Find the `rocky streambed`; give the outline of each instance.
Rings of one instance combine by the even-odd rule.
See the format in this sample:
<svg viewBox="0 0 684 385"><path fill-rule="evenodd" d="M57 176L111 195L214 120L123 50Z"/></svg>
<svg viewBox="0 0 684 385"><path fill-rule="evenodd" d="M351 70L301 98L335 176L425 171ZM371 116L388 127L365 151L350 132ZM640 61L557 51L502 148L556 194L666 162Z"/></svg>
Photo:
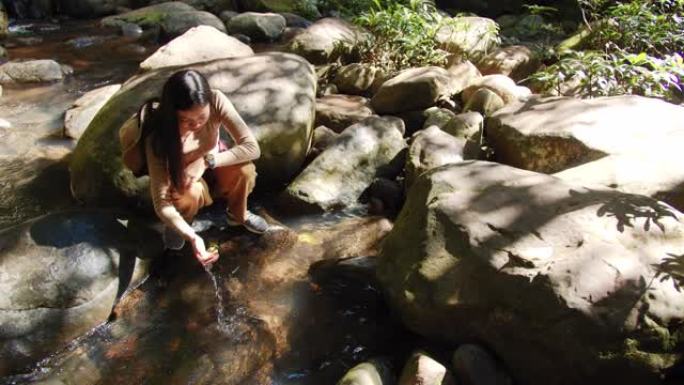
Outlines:
<svg viewBox="0 0 684 385"><path fill-rule="evenodd" d="M497 22L482 17L453 17L471 32L442 30L436 38L452 56L447 65L412 68L390 75L333 49L342 41L363 45L367 33L334 16L310 21L289 14L205 11L174 1L122 12L93 22L14 23L4 44L12 61L0 67L3 95L0 99L2 179L0 209L0 290L6 294L0 306L0 382L10 384L268 384L477 384L676 383L680 381L684 343L684 230L682 223L684 172L676 156L684 139L684 107L634 95L583 100L568 96L537 95L519 82L540 64L526 46L498 47ZM219 244L221 259L207 272L184 251L163 252L159 227L149 207L146 178L135 178L121 163L117 131L144 100L157 95L166 77L179 68L194 68L229 97L257 137L262 149L254 208L276 226L261 237L225 226L220 202L203 212L194 225L208 241Z"/></svg>

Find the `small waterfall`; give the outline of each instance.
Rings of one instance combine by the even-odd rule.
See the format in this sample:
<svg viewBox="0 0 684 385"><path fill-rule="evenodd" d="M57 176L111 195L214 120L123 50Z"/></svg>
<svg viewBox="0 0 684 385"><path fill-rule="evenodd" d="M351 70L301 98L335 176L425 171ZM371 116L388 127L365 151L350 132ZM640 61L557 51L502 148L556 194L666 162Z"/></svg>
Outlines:
<svg viewBox="0 0 684 385"><path fill-rule="evenodd" d="M212 266L205 266L205 270L209 276L214 287L216 299L217 323L217 329L223 334L229 336L236 341L242 341L244 338L245 328L244 330L245 322L248 318L246 308L242 306L236 306L233 304L228 304L224 299L222 287L220 284L223 280L221 275L219 269L212 269Z"/></svg>
<svg viewBox="0 0 684 385"><path fill-rule="evenodd" d="M223 330L228 323L228 318L225 313L225 308L222 290L218 283L221 281L220 273L213 271L211 266L205 266L205 270L209 276L211 281L213 284L215 291L216 298L217 322L218 327Z"/></svg>

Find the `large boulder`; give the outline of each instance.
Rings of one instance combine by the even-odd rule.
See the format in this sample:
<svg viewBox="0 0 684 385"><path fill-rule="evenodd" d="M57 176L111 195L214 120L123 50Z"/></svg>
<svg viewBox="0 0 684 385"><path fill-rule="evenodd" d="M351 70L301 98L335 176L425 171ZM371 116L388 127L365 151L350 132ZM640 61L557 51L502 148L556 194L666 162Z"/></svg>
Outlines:
<svg viewBox="0 0 684 385"><path fill-rule="evenodd" d="M253 55L253 50L247 45L233 37L229 36L213 27L201 25L193 28L161 47L152 55L140 63L140 70L147 71L167 67L171 67L234 57L240 57Z"/></svg>
<svg viewBox="0 0 684 385"><path fill-rule="evenodd" d="M360 96L338 95L326 95L316 100L316 125L324 125L338 133L342 131L353 124L357 123L370 116L375 115L370 106L368 99Z"/></svg>
<svg viewBox="0 0 684 385"><path fill-rule="evenodd" d="M314 129L311 150L309 154L309 159L313 159L317 156L333 143L339 134L329 128L325 126L319 126Z"/></svg>
<svg viewBox="0 0 684 385"><path fill-rule="evenodd" d="M393 307L412 330L435 339L453 341L479 341L500 357L517 384L574 384L583 383L660 384L660 373L682 359L681 347L684 342L684 281L679 270L684 253L684 228L682 214L665 204L643 196L573 186L553 177L490 162L470 161L438 168L422 175L414 184L393 229L384 241L378 268L378 276Z"/></svg>
<svg viewBox="0 0 684 385"><path fill-rule="evenodd" d="M246 36L255 41L273 41L279 39L286 27L286 21L283 16L275 13L264 13L246 12L233 17L226 23L228 32L232 34L241 34Z"/></svg>
<svg viewBox="0 0 684 385"><path fill-rule="evenodd" d="M282 201L293 207L299 207L304 210L316 211L337 209L354 205L363 192L372 182L374 178L398 173L394 162L400 152L406 146L403 136L403 121L394 117L370 117L348 128L336 138L334 142L309 165L302 172L287 188L282 197Z"/></svg>
<svg viewBox="0 0 684 385"><path fill-rule="evenodd" d="M115 27L119 28L130 23L138 25L144 29L158 29L161 34L166 38L173 38L181 35L190 29L197 26L204 25L211 26L225 33L226 29L224 24L217 16L205 11L199 11L187 4L177 1L172 1L148 6L124 13L106 17L101 20L101 24L106 27Z"/></svg>
<svg viewBox="0 0 684 385"><path fill-rule="evenodd" d="M136 240L130 237L125 226L120 223L114 213L93 211L68 211L57 214L52 214L5 229L0 235L0 302L0 377L12 373L63 347L71 340L106 320L117 300L128 286L137 282L145 275L146 262L136 259L137 251Z"/></svg>
<svg viewBox="0 0 684 385"><path fill-rule="evenodd" d="M454 80L448 71L443 68L432 66L407 69L401 72L396 76L384 82L370 101L374 110L381 114L390 114L400 112L423 109L434 106L438 100L449 97L462 91L459 87L459 83Z"/></svg>
<svg viewBox="0 0 684 385"><path fill-rule="evenodd" d="M286 49L290 52L297 54L305 58L313 64L326 64L344 56L350 52L359 42L368 38L367 33L359 28L341 19L333 18L324 18L317 21L309 27L299 33L290 40Z"/></svg>
<svg viewBox="0 0 684 385"><path fill-rule="evenodd" d="M677 150L678 139L684 135L684 108L660 100L636 96L615 96L584 100L567 97L534 97L525 102L516 102L500 110L486 121L487 138L495 151L497 160L515 167L546 173L553 173L601 158L607 155L649 153ZM656 116L658 124L653 124Z"/></svg>
<svg viewBox="0 0 684 385"><path fill-rule="evenodd" d="M63 79L65 74L64 69L60 64L53 60L44 59L32 60L20 62L10 62L0 65L0 83L24 83L47 82L58 81Z"/></svg>
<svg viewBox="0 0 684 385"><path fill-rule="evenodd" d="M441 48L447 51L466 58L478 60L499 45L498 25L495 21L487 18L474 16L459 16L451 19L437 31L435 38Z"/></svg>
<svg viewBox="0 0 684 385"><path fill-rule="evenodd" d="M261 157L256 162L258 173L257 188L276 188L290 180L303 163L309 148L313 128L316 79L312 68L307 62L296 56L283 53L267 53L247 57L226 59L187 67L195 69L206 75L211 86L225 93L254 133L261 147ZM121 150L118 139L118 131L129 117L137 111L144 101L159 95L163 84L179 67L161 69L141 74L129 79L96 116L74 150L70 166L72 192L75 198L88 202L97 202L110 205L130 199L148 196L146 178L136 178L121 164Z"/></svg>
<svg viewBox="0 0 684 385"><path fill-rule="evenodd" d="M119 83L114 85L104 86L88 92L75 101L73 107L66 111L64 123L64 136L78 140L90 123L96 114L109 99L122 87Z"/></svg>

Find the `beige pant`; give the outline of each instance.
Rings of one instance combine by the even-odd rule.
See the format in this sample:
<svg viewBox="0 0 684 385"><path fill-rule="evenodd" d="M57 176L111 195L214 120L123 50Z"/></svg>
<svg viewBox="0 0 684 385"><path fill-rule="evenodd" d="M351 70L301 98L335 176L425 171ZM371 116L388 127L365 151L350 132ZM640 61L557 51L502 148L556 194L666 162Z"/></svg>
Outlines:
<svg viewBox="0 0 684 385"><path fill-rule="evenodd" d="M213 204L213 197L226 199L229 210L237 222L244 223L247 207L247 198L252 191L254 187L257 174L254 164L250 162L216 168L209 171L212 175L208 178L212 187L211 192L208 184L203 177L191 186L173 200L174 205L186 221L190 224L200 208Z"/></svg>

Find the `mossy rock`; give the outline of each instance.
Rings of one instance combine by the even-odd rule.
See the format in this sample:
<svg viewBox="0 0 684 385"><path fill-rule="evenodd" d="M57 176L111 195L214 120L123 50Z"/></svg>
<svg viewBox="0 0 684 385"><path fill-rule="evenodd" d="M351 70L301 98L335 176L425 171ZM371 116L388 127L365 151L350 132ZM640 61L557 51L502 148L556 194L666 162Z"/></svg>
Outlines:
<svg viewBox="0 0 684 385"><path fill-rule="evenodd" d="M181 35L191 28L201 25L209 25L223 32L227 32L224 23L217 17L209 12L199 11L187 4L182 2L177 1L157 4L141 8L121 14L107 17L101 20L101 24L106 27L120 27L129 23L136 24L145 29L159 29L165 39L172 38Z"/></svg>
<svg viewBox="0 0 684 385"><path fill-rule="evenodd" d="M302 165L309 148L313 129L316 79L311 65L296 55L278 53L268 53L248 57L224 59L185 67L164 68L138 75L128 80L122 87L97 114L79 141L72 158L70 168L72 193L76 199L90 203L114 205L147 199L147 177L136 178L122 164L118 132L123 123L136 112L143 102L158 95L164 82L174 72L184 68L192 68L206 75L211 86L224 92L231 100L242 117L254 132L261 148L261 158L255 161L259 175L256 188L263 189L277 188L290 180ZM260 81L253 81L258 76Z"/></svg>

